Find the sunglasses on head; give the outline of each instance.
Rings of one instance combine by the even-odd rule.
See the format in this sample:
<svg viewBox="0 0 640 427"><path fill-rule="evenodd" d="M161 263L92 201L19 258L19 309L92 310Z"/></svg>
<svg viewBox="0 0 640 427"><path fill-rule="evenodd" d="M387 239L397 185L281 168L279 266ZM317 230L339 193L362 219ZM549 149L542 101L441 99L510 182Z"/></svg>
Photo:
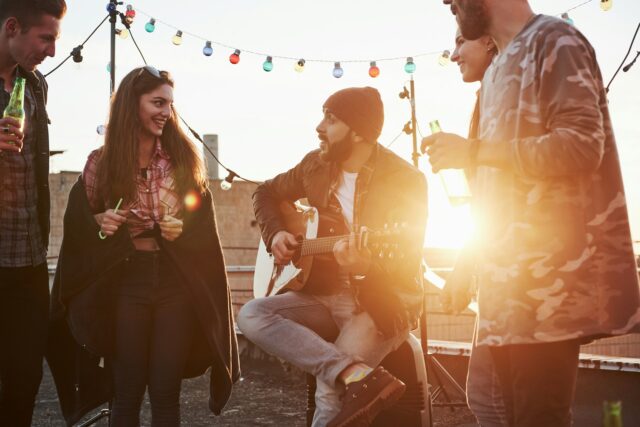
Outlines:
<svg viewBox="0 0 640 427"><path fill-rule="evenodd" d="M154 77L159 79L166 76L168 73L165 71L161 71L154 67L149 65L146 65L140 69L136 76L136 79L140 77L144 71L146 71Z"/></svg>

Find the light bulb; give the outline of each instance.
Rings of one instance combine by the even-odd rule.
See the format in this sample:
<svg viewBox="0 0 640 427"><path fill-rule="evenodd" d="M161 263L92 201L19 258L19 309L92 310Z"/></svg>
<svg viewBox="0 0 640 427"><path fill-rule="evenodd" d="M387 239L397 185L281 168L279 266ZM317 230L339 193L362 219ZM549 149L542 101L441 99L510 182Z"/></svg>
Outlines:
<svg viewBox="0 0 640 427"><path fill-rule="evenodd" d="M305 60L301 58L296 63L294 67L294 70L299 73L304 71L305 64L306 62Z"/></svg>
<svg viewBox="0 0 640 427"><path fill-rule="evenodd" d="M438 60L439 65L444 66L448 65L450 62L450 51L448 50L444 50L440 56Z"/></svg>
<svg viewBox="0 0 640 427"><path fill-rule="evenodd" d="M178 30L172 39L172 43L177 46L181 45L182 43L182 31Z"/></svg>
<svg viewBox="0 0 640 427"><path fill-rule="evenodd" d="M136 14L135 9L134 11L132 4L131 6L130 4L126 6L126 10L125 15L126 17L135 18Z"/></svg>
<svg viewBox="0 0 640 427"><path fill-rule="evenodd" d="M406 63L404 67L405 72L409 74L411 74L415 72L416 68L416 66L414 62L412 57L408 57Z"/></svg>
<svg viewBox="0 0 640 427"><path fill-rule="evenodd" d="M205 47L203 49L203 54L206 56L211 56L213 52L212 44L211 41L206 41Z"/></svg>
<svg viewBox="0 0 640 427"><path fill-rule="evenodd" d="M602 11L609 11L612 7L613 0L601 0L600 3L600 7Z"/></svg>
<svg viewBox="0 0 640 427"><path fill-rule="evenodd" d="M150 21L145 24L145 29L148 33L152 33L155 29L155 22L156 22L154 18L151 18Z"/></svg>
<svg viewBox="0 0 640 427"><path fill-rule="evenodd" d="M567 12L563 12L561 16L564 21L573 26L574 26L574 22L572 18L571 19L569 15Z"/></svg>
<svg viewBox="0 0 640 427"><path fill-rule="evenodd" d="M240 50L236 49L233 54L230 55L229 60L231 64L238 64L240 60Z"/></svg>
<svg viewBox="0 0 640 427"><path fill-rule="evenodd" d="M343 76L344 72L342 68L341 67L340 62L335 62L334 65L333 73L333 77L337 78L341 78Z"/></svg>
<svg viewBox="0 0 640 427"><path fill-rule="evenodd" d="M266 72L271 72L273 69L273 65L272 58L271 56L267 56L267 57L263 64L263 70Z"/></svg>
<svg viewBox="0 0 640 427"><path fill-rule="evenodd" d="M220 186L223 191L227 191L231 189L232 187L233 181L236 176L238 176L232 171L230 171L225 179L221 181Z"/></svg>
<svg viewBox="0 0 640 427"><path fill-rule="evenodd" d="M370 77L374 78L378 77L380 73L380 69L377 67L376 62L377 61L371 61L370 64L369 73Z"/></svg>
<svg viewBox="0 0 640 427"><path fill-rule="evenodd" d="M129 31L125 28L121 28L123 29L116 29L116 33L120 39L127 39L129 35Z"/></svg>

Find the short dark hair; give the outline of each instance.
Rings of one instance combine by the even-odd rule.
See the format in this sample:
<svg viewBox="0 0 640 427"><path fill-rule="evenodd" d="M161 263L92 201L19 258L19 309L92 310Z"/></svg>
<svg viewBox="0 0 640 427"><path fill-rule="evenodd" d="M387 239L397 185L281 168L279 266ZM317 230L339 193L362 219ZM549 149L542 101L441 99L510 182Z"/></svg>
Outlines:
<svg viewBox="0 0 640 427"><path fill-rule="evenodd" d="M21 25L23 31L26 31L33 26L37 24L43 15L51 15L60 20L65 15L67 8L65 0L0 0L0 22L4 22L8 18L15 17Z"/></svg>

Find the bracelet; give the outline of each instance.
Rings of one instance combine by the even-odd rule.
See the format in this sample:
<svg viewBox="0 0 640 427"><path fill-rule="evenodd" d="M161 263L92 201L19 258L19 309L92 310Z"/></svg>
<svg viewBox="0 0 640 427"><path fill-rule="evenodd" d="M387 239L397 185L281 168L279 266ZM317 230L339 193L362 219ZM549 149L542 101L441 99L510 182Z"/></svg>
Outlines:
<svg viewBox="0 0 640 427"><path fill-rule="evenodd" d="M474 167L475 166L477 165L477 159L479 148L480 143L480 139L475 139L475 138L469 140L469 160L470 166Z"/></svg>

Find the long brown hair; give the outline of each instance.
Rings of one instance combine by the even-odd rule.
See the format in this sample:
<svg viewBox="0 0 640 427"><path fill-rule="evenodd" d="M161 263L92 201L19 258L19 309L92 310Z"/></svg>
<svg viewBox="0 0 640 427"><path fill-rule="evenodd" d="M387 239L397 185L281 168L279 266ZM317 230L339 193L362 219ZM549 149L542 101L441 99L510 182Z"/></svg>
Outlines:
<svg viewBox="0 0 640 427"><path fill-rule="evenodd" d="M162 70L159 78L143 68L136 68L126 75L112 98L109 119L104 142L99 159L97 172L98 184L98 192L101 200L115 201L122 197L125 203L135 201L137 191L135 182L138 171L138 135L142 129L139 117L139 101L141 96L148 93L165 84L174 87L174 82L169 73ZM173 168L176 190L181 197L191 190L203 192L207 185L205 167L197 152L196 147L179 126L175 108L172 106L172 115L167 121L160 138L163 149L169 154Z"/></svg>

